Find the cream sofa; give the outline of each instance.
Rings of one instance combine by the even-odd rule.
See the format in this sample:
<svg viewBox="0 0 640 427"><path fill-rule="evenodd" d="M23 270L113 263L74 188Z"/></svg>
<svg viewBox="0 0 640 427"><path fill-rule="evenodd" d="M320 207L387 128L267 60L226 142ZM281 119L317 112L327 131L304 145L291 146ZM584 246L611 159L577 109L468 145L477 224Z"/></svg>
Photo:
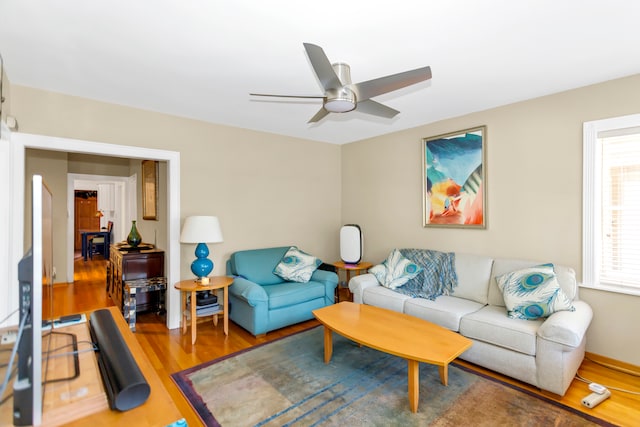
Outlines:
<svg viewBox="0 0 640 427"><path fill-rule="evenodd" d="M502 294L494 277L516 270L541 264L540 262L511 259L494 259L484 256L455 253L455 266L458 282L452 294L437 297L434 301L422 298L413 298L381 286L373 274L358 275L350 280L349 287L355 302L382 307L427 320L459 333L473 341L473 346L459 357L465 360L560 395L564 395L572 381L584 357L587 330L593 315L591 307L579 299L575 273L571 268L555 265L555 270L560 287L573 301L574 311L559 311L545 319L533 320L512 319L508 317Z"/></svg>

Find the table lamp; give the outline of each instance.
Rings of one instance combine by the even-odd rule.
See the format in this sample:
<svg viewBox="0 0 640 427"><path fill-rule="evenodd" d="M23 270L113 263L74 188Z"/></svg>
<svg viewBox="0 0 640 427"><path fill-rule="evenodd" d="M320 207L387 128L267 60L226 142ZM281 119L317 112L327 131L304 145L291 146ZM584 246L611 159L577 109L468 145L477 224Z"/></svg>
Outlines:
<svg viewBox="0 0 640 427"><path fill-rule="evenodd" d="M180 239L180 243L197 243L195 254L196 258L191 265L191 270L199 279L201 283L206 284L209 280L208 276L212 271L214 267L214 263L208 258L209 252L207 243L216 243L223 242L223 238L218 218L214 216L191 216L186 218L182 231Z"/></svg>

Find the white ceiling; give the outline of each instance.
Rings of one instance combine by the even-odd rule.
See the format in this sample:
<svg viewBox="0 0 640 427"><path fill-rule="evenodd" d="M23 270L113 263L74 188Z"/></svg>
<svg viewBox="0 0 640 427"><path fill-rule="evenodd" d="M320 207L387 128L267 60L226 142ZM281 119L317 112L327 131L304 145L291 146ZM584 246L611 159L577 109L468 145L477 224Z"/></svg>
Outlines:
<svg viewBox="0 0 640 427"><path fill-rule="evenodd" d="M633 0L397 0L393 1L209 0L0 0L0 51L11 83L216 123L339 144L372 137L494 107L612 79L640 73L640 2ZM306 124L321 106L320 100L279 100L252 99L247 93L322 94L301 43L320 44L331 61L349 63L353 82L358 82L428 65L432 68L433 79L374 99L402 112L393 119L383 119L358 113L332 114L316 124Z"/></svg>

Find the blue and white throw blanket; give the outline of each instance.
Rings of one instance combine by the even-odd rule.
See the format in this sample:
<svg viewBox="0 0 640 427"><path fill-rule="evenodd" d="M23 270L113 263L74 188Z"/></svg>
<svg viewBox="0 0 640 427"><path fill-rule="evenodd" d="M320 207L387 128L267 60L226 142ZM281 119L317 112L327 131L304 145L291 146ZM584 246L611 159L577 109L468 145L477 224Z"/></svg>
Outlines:
<svg viewBox="0 0 640 427"><path fill-rule="evenodd" d="M423 271L404 285L395 289L395 291L412 297L417 297L434 300L441 295L449 295L453 293L454 289L457 285L457 277L455 269L455 254L451 252L447 253L433 250L421 249L400 249L401 254L405 257L422 267Z"/></svg>

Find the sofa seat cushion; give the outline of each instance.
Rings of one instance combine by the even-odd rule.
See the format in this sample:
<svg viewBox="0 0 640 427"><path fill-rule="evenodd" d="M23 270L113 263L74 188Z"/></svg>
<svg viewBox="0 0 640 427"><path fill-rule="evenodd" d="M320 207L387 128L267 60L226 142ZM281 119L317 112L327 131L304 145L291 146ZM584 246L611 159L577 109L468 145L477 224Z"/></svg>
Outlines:
<svg viewBox="0 0 640 427"><path fill-rule="evenodd" d="M405 301L411 299L409 296L404 295L382 286L373 286L375 287L366 288L363 293L362 298L362 303L387 309L402 313L404 310L404 305Z"/></svg>
<svg viewBox="0 0 640 427"><path fill-rule="evenodd" d="M544 319L533 320L513 319L508 317L505 307L495 306L488 305L475 312L463 317L460 323L460 332L463 336L533 356L536 355L536 335L538 328L543 324Z"/></svg>
<svg viewBox="0 0 640 427"><path fill-rule="evenodd" d="M262 287L268 295L268 302L269 310L281 308L295 305L319 298L325 298L325 286L321 283L313 281L306 282L308 283L286 282Z"/></svg>
<svg viewBox="0 0 640 427"><path fill-rule="evenodd" d="M434 300L430 300L419 298L415 298L405 301L404 313L413 316L426 320L456 332L459 331L461 317L477 311L484 307L484 304L469 300L450 296L440 296Z"/></svg>

